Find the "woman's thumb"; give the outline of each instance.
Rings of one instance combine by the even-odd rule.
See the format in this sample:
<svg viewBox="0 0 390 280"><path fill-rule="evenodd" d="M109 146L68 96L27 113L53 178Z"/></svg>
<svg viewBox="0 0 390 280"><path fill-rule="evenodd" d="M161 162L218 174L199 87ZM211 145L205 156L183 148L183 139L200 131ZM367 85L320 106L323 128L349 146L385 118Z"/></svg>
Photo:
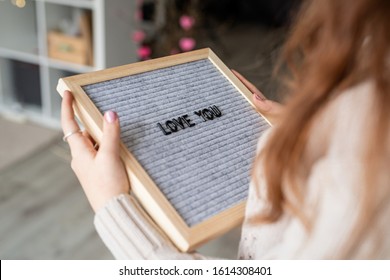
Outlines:
<svg viewBox="0 0 390 280"><path fill-rule="evenodd" d="M268 113L271 109L272 111L272 103L264 97L262 96L257 95L259 94L254 93L252 97L252 100L256 108L262 113Z"/></svg>
<svg viewBox="0 0 390 280"><path fill-rule="evenodd" d="M280 116L283 109L283 105L282 105L277 102L270 100L268 100L255 94L253 94L253 98L252 99L253 103L257 109L262 115L268 119L268 121L272 123L273 125L276 124Z"/></svg>
<svg viewBox="0 0 390 280"><path fill-rule="evenodd" d="M108 111L104 114L103 135L103 136L99 151L110 153L115 155L119 154L120 131L119 119L116 113L112 111Z"/></svg>

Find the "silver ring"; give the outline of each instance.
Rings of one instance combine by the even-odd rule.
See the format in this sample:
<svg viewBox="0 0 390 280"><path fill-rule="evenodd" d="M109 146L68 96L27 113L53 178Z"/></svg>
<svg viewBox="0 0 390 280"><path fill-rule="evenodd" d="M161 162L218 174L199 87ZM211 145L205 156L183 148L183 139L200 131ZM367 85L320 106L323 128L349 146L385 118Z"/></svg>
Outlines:
<svg viewBox="0 0 390 280"><path fill-rule="evenodd" d="M69 132L70 133L65 134L63 138L62 138L64 142L67 142L67 138L68 138L73 135L77 133L80 133L81 131L79 128L78 130Z"/></svg>

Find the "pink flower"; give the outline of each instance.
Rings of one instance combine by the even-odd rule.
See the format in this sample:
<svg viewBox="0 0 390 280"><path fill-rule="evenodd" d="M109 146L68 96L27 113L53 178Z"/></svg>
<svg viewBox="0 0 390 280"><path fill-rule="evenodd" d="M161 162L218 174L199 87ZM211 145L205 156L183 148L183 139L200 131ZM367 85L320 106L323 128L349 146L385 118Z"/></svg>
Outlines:
<svg viewBox="0 0 390 280"><path fill-rule="evenodd" d="M188 51L193 50L196 44L196 41L192 38L186 37L184 37L180 39L179 44L180 48L184 51Z"/></svg>
<svg viewBox="0 0 390 280"><path fill-rule="evenodd" d="M181 16L179 21L182 28L187 31L187 30L191 29L195 22L195 20L192 16L184 15L182 16Z"/></svg>
<svg viewBox="0 0 390 280"><path fill-rule="evenodd" d="M138 50L138 56L142 59L146 59L150 58L151 52L151 50L149 46L141 46Z"/></svg>
<svg viewBox="0 0 390 280"><path fill-rule="evenodd" d="M133 41L134 41L138 43L143 41L144 40L146 36L144 32L145 31L140 30L136 30L136 32L135 30L132 37Z"/></svg>

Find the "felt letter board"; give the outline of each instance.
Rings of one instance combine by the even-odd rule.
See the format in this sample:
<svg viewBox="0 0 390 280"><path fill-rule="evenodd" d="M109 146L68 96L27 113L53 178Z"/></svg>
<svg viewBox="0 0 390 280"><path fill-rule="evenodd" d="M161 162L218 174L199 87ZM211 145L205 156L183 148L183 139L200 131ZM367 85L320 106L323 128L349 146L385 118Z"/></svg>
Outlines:
<svg viewBox="0 0 390 280"><path fill-rule="evenodd" d="M99 143L102 136L103 115L105 111L112 110L117 112L121 125L121 156L125 164L133 192L147 212L181 251L189 251L209 240L228 231L242 222L250 178L251 165L255 155L257 140L269 124L255 109L251 102L251 93L231 72L209 48L181 54L60 79L57 90L61 94L67 89L73 92L75 99L74 105L77 116L95 140Z"/></svg>

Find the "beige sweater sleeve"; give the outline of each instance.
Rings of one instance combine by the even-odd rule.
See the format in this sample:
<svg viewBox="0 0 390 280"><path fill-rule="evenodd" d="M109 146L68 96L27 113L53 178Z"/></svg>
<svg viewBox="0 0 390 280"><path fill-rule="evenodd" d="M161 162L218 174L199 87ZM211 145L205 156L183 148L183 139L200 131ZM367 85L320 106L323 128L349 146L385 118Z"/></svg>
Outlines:
<svg viewBox="0 0 390 280"><path fill-rule="evenodd" d="M158 228L154 223L149 216L148 217L133 197L127 194L123 194L113 198L101 209L96 213L94 221L95 227L98 233L105 244L112 253L116 259L203 259L204 257L196 253L181 253L176 248Z"/></svg>

